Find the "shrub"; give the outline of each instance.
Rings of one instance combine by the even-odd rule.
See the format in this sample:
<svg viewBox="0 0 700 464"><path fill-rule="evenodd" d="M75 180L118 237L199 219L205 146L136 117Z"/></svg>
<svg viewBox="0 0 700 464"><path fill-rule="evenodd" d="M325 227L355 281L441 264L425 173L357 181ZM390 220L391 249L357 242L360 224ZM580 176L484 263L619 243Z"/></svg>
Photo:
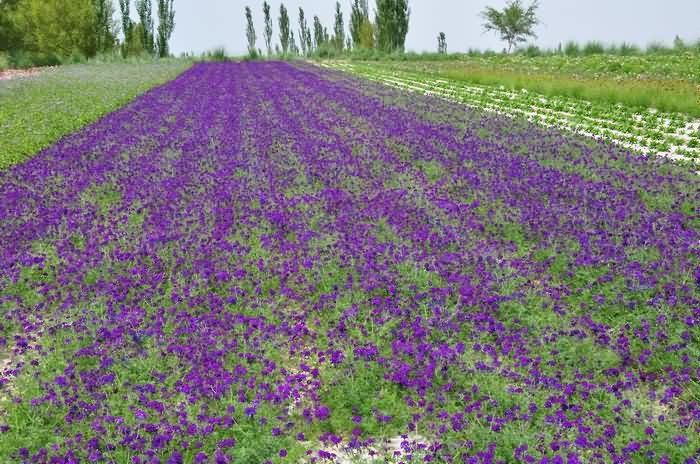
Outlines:
<svg viewBox="0 0 700 464"><path fill-rule="evenodd" d="M57 57L53 55L49 55L32 52L28 52L20 50L10 54L9 57L9 67L21 69L34 67L53 66L61 64L61 60Z"/></svg>
<svg viewBox="0 0 700 464"><path fill-rule="evenodd" d="M603 54L605 53L605 48L602 43L593 41L585 44L585 45L582 51L584 55L588 55Z"/></svg>
<svg viewBox="0 0 700 464"><path fill-rule="evenodd" d="M622 56L628 56L637 55L640 53L640 49L636 45L623 42L623 44L622 42L617 50L617 54L621 55Z"/></svg>
<svg viewBox="0 0 700 464"><path fill-rule="evenodd" d="M670 54L674 51L662 43L658 42L651 42L646 48L646 54L654 54L661 55Z"/></svg>
<svg viewBox="0 0 700 464"><path fill-rule="evenodd" d="M580 49L579 44L573 41L568 41L570 42L567 42L564 48L564 53L568 56L578 56L580 53Z"/></svg>
<svg viewBox="0 0 700 464"><path fill-rule="evenodd" d="M527 56L528 57L535 57L543 55L543 53L541 49L535 45L529 45L521 51L523 55Z"/></svg>
<svg viewBox="0 0 700 464"><path fill-rule="evenodd" d="M207 61L218 61L222 62L224 61L228 61L228 55L226 49L223 47L217 47L213 49L208 51L207 51L202 54L202 60Z"/></svg>

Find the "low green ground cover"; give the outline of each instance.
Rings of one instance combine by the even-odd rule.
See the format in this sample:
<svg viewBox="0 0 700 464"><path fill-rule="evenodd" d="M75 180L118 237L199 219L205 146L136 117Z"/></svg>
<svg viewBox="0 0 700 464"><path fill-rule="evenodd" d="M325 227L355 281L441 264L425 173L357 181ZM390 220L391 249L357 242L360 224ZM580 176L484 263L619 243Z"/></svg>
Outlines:
<svg viewBox="0 0 700 464"><path fill-rule="evenodd" d="M119 108L141 93L173 78L190 66L189 61L171 60L154 63L129 63L74 65L49 69L40 76L0 81L0 169L22 162L63 136L76 130Z"/></svg>
<svg viewBox="0 0 700 464"><path fill-rule="evenodd" d="M471 84L503 86L513 90L527 89L548 96L559 96L581 98L594 102L625 105L700 116L700 54L686 53L681 55L658 56L653 55L633 56L598 55L575 57L557 55L533 57L517 55L498 55L427 61L417 60L373 62L372 66L387 70L418 72Z"/></svg>

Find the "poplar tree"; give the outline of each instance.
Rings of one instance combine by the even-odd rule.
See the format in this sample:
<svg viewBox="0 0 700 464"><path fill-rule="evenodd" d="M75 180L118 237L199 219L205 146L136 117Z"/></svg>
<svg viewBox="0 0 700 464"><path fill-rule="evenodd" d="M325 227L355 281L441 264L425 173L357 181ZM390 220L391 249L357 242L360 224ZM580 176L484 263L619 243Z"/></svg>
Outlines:
<svg viewBox="0 0 700 464"><path fill-rule="evenodd" d="M340 3L341 2L337 1L336 6L334 28L334 35L333 40L335 48L339 51L343 51L345 40L344 21Z"/></svg>
<svg viewBox="0 0 700 464"><path fill-rule="evenodd" d="M130 0L119 0L120 11L121 13L122 31L124 35L124 42L122 45L122 56L125 57L129 55L130 51L130 46L133 41L133 30L134 26L133 22L130 17Z"/></svg>
<svg viewBox="0 0 700 464"><path fill-rule="evenodd" d="M291 30L290 33L289 46L289 50L292 55L299 55L299 49L296 43L295 35L293 30Z"/></svg>
<svg viewBox="0 0 700 464"><path fill-rule="evenodd" d="M253 22L252 16L252 12L249 6L245 6L246 28L246 36L247 42L248 52L250 56L254 56L256 53L256 35Z"/></svg>
<svg viewBox="0 0 700 464"><path fill-rule="evenodd" d="M318 16L314 16L314 22L313 26L314 32L314 47L317 51L324 43L324 29L322 25Z"/></svg>
<svg viewBox="0 0 700 464"><path fill-rule="evenodd" d="M115 11L114 5L111 0L93 0L93 6L95 13L94 31L96 50L102 52L112 49L116 41L117 25L113 18Z"/></svg>
<svg viewBox="0 0 700 464"><path fill-rule="evenodd" d="M272 55L272 43L273 25L270 12L270 6L266 0L263 4L264 21L265 25L264 32L264 37L266 45L267 51L268 56Z"/></svg>
<svg viewBox="0 0 700 464"><path fill-rule="evenodd" d="M299 25L299 38L302 54L305 55L307 54L307 49L310 51L312 44L306 41L308 36L307 31L308 27L303 8L299 6L299 13L298 17Z"/></svg>
<svg viewBox="0 0 700 464"><path fill-rule="evenodd" d="M367 0L355 0L351 5L351 12L349 22L349 30L353 43L356 48L360 45L360 36L361 28L364 22L369 20L369 16Z"/></svg>
<svg viewBox="0 0 700 464"><path fill-rule="evenodd" d="M377 6L375 23L377 28L377 41L380 49L387 52L399 51L403 52L405 47L405 39L408 31L410 12L408 5L408 0L377 0Z"/></svg>
<svg viewBox="0 0 700 464"><path fill-rule="evenodd" d="M280 8L279 24L280 32L280 43L282 50L283 54L287 54L289 50L290 34L290 26L288 13L286 7L281 3Z"/></svg>
<svg viewBox="0 0 700 464"><path fill-rule="evenodd" d="M441 54L445 54L447 53L447 49L446 36L444 32L440 32L438 36L438 53Z"/></svg>
<svg viewBox="0 0 700 464"><path fill-rule="evenodd" d="M142 26L141 33L142 34L141 38L144 49L151 55L155 55L154 26L152 12L152 7L151 0L136 0L136 9Z"/></svg>
<svg viewBox="0 0 700 464"><path fill-rule="evenodd" d="M169 56L169 43L175 24L174 20L175 12L173 6L175 0L158 0L158 12L159 22L157 30L158 34L157 44L158 46L158 53L161 58Z"/></svg>

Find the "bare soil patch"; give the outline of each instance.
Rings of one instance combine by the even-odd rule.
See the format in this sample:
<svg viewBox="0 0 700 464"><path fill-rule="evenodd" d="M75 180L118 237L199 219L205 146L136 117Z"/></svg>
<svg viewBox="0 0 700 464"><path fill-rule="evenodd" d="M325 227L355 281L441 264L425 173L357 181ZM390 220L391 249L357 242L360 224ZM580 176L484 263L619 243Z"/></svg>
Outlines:
<svg viewBox="0 0 700 464"><path fill-rule="evenodd" d="M44 67L39 68L19 69L11 69L0 71L0 81L31 77L41 74L47 70L52 68Z"/></svg>

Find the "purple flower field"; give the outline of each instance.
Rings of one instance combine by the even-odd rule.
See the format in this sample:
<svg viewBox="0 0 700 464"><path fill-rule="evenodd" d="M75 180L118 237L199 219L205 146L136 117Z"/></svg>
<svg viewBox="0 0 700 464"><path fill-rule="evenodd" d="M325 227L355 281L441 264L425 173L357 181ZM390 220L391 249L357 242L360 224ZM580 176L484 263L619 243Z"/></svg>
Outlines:
<svg viewBox="0 0 700 464"><path fill-rule="evenodd" d="M697 175L668 161L639 158L605 143L546 130L529 123L474 111L447 101L407 93L309 65L262 62L200 64L0 176L0 462L239 463L362 462L419 463L700 463L700 186Z"/></svg>

